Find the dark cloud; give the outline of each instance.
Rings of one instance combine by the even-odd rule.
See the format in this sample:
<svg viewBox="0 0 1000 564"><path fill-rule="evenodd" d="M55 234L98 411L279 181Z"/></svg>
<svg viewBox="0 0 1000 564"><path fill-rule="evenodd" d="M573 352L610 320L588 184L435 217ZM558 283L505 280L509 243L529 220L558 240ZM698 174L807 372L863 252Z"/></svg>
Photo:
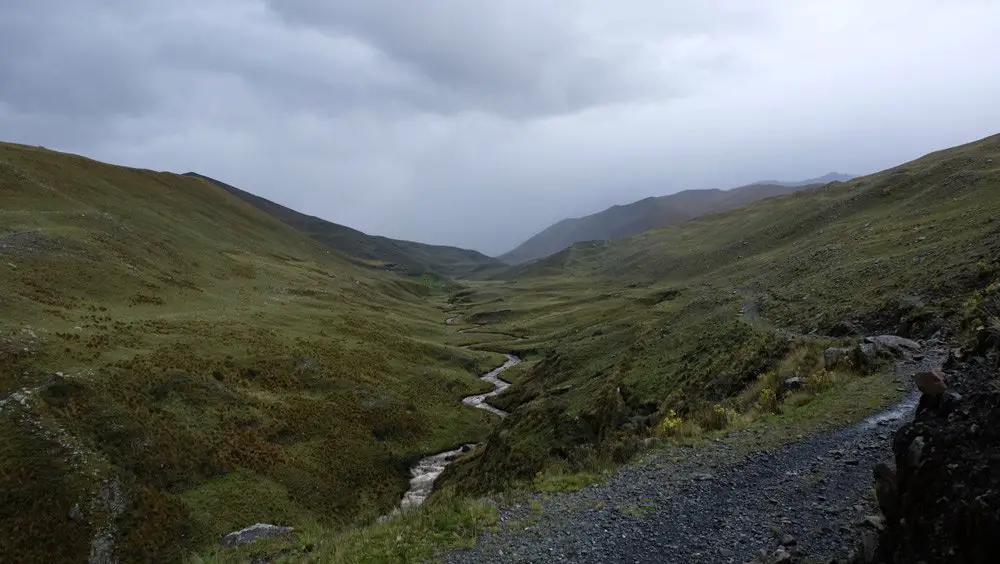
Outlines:
<svg viewBox="0 0 1000 564"><path fill-rule="evenodd" d="M498 254L560 217L590 213L608 205L687 188L728 187L763 178L805 178L833 170L861 173L892 165L927 151L1000 131L1000 79L985 57L1000 50L993 23L1000 20L1000 4L983 0L915 0L800 2L601 0L442 0L428 3L381 0L175 0L169 3L126 0L7 0L0 18L0 138L83 153L114 162L150 168L202 172L311 213L374 233L472 247Z"/></svg>

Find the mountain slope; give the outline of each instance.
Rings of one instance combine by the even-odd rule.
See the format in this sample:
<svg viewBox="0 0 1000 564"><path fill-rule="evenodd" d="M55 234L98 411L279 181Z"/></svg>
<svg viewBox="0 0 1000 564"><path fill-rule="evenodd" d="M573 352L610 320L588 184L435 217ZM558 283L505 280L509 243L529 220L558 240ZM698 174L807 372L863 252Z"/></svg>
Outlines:
<svg viewBox="0 0 1000 564"><path fill-rule="evenodd" d="M583 217L563 220L530 238L516 248L498 257L505 262L515 265L537 260L556 253L575 243L586 241L608 240L635 235L644 231L682 222L702 215L719 212L739 207L755 200L791 193L805 187L758 183L729 190L688 190L665 196L648 198L622 206L617 205L598 213Z"/></svg>
<svg viewBox="0 0 1000 564"><path fill-rule="evenodd" d="M77 156L13 144L0 145L0 421L0 555L17 562L87 561L178 561L191 552L214 545L221 535L259 522L338 528L391 511L408 487L408 463L417 456L483 438L493 421L488 413L461 407L460 397L490 389L475 376L503 357L445 345L450 337L430 301L435 290L415 280L365 268L223 190L195 178L108 165Z"/></svg>
<svg viewBox="0 0 1000 564"><path fill-rule="evenodd" d="M414 275L429 273L450 277L463 277L486 269L504 266L501 262L476 251L447 246L431 245L370 235L357 230L298 212L209 177L190 172L184 175L208 181L328 246L364 261L370 265Z"/></svg>
<svg viewBox="0 0 1000 564"><path fill-rule="evenodd" d="M506 350L524 355L531 369L494 401L512 414L490 437L485 448L450 469L444 480L477 492L551 473L589 471L628 459L650 435L720 429L785 413L793 418L816 409L826 417L860 407L857 400L841 400L840 390L854 390L864 409L877 409L900 395L893 380L880 374L878 363L828 367L824 352L827 347L855 347L862 336L888 333L916 339L947 338L948 334L982 329L989 324L972 313L985 294L996 293L1000 279L1000 135L939 152L880 173L804 191L613 241L580 243L540 261L508 270L509 282L494 281L471 287L464 295L466 320L495 320L483 330L522 336L505 344ZM793 377L802 390L792 393L782 384Z"/></svg>

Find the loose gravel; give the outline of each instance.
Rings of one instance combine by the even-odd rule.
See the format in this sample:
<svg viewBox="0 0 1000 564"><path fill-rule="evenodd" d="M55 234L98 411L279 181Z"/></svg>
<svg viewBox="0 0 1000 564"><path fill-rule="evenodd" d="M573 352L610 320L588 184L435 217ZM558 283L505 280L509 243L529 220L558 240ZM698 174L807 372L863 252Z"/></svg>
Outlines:
<svg viewBox="0 0 1000 564"><path fill-rule="evenodd" d="M502 507L500 531L483 534L475 548L443 555L444 562L518 562L741 563L772 557L776 550L822 562L849 552L861 528L876 526L873 516L878 514L872 490L872 467L890 454L892 434L910 417L917 398L915 391L901 405L848 428L817 434L762 453L747 447L751 434L743 431L699 447L671 446L650 455L634 466L622 468L603 482L576 492L553 495L535 494L523 502ZM945 352L936 350L896 366L897 375L906 376L939 366Z"/></svg>

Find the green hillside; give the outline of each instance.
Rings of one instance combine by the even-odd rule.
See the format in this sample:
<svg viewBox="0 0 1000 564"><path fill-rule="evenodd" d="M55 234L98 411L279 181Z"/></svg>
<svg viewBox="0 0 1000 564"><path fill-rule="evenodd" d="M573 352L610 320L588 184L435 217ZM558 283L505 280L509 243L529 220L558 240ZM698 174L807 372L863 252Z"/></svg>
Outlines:
<svg viewBox="0 0 1000 564"><path fill-rule="evenodd" d="M201 178L125 168L32 147L0 143L0 439L0 528L0 553L14 561L82 561L95 554L127 561L423 561L437 546L467 542L497 517L492 505L475 500L478 493L512 487L568 488L662 440L690 440L738 428L771 429L782 438L852 421L897 400L904 392L879 362L826 367L824 348L854 344L864 335L891 333L918 339L974 333L991 324L982 314L1000 285L1000 135L931 155L877 174L772 198L625 238L577 244L544 259L504 270L504 278L441 284L434 276L412 277L370 266L381 259L329 242L267 201L250 201ZM483 445L448 468L428 505L386 523L372 523L396 506L407 486L407 468L421 455L475 441ZM500 425L492 414L460 405L460 397L490 389L475 376L501 361L501 352L514 352L527 361L508 375L513 384L493 402L511 413ZM295 536L236 551L215 548L220 535L258 522L295 526ZM433 259L451 273L484 274L459 253ZM346 234L354 246L381 240ZM783 389L787 378L799 378L800 389Z"/></svg>
<svg viewBox="0 0 1000 564"><path fill-rule="evenodd" d="M218 536L257 522L315 526L331 531L389 512L407 489L408 464L420 455L482 438L494 422L492 414L462 407L458 398L490 388L474 377L503 358L451 346L431 288L417 280L365 268L219 188L195 178L107 165L77 156L12 144L0 144L0 503L0 553L11 562L85 561L88 554L111 555L125 562L173 561L216 544Z"/></svg>
<svg viewBox="0 0 1000 564"><path fill-rule="evenodd" d="M969 330L970 317L984 288L996 288L1000 261L1000 135L937 153L877 174L801 192L614 241L578 244L547 259L508 271L509 280L477 283L456 296L466 321L490 320L478 329L523 336L503 344L534 362L534 368L497 399L512 415L490 437L486 448L448 472L446 481L476 491L532 479L539 472L589 470L626 459L659 432L692 432L720 428L783 411L780 402L813 411L826 424L845 413L857 418L900 395L896 383L878 374L878 367L847 366L843 371L827 371L822 355L825 347L850 345L866 334L892 333L917 339ZM780 384L789 377L801 377L806 390L785 397Z"/></svg>
<svg viewBox="0 0 1000 564"><path fill-rule="evenodd" d="M813 186L798 183L780 184L758 183L728 190L687 190L666 196L648 198L625 205L615 205L601 212L583 217L562 220L530 238L516 248L498 257L509 264L517 265L548 257L580 242L609 240L631 236L653 229L683 222L696 217L737 208L751 202L770 197L792 193Z"/></svg>
<svg viewBox="0 0 1000 564"><path fill-rule="evenodd" d="M398 272L413 276L428 274L447 277L466 277L485 270L503 267L504 263L476 251L446 246L433 245L369 235L357 230L298 212L214 179L195 173L187 173L184 175L202 179L218 186L241 199L326 245L361 260L364 265Z"/></svg>

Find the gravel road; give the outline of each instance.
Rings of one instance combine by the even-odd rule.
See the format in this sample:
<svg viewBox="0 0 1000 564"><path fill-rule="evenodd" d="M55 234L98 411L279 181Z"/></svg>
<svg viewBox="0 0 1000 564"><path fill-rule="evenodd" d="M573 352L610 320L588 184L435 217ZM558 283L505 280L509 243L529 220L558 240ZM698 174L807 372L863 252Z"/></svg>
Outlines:
<svg viewBox="0 0 1000 564"><path fill-rule="evenodd" d="M810 561L827 561L835 555L844 556L854 545L858 529L872 526L864 519L878 514L871 491L873 465L889 457L892 434L910 417L917 398L914 391L903 404L848 428L814 435L768 452L754 452L746 446L752 438L750 432L740 432L706 446L693 447L673 446L649 455L636 465L623 468L605 481L576 492L547 496L539 494L523 503L501 508L502 530L482 536L475 548L443 555L444 562L514 562L743 563L783 550L791 556L807 555ZM908 382L915 372L940 366L944 351L933 351L921 359L902 362L894 370Z"/></svg>

